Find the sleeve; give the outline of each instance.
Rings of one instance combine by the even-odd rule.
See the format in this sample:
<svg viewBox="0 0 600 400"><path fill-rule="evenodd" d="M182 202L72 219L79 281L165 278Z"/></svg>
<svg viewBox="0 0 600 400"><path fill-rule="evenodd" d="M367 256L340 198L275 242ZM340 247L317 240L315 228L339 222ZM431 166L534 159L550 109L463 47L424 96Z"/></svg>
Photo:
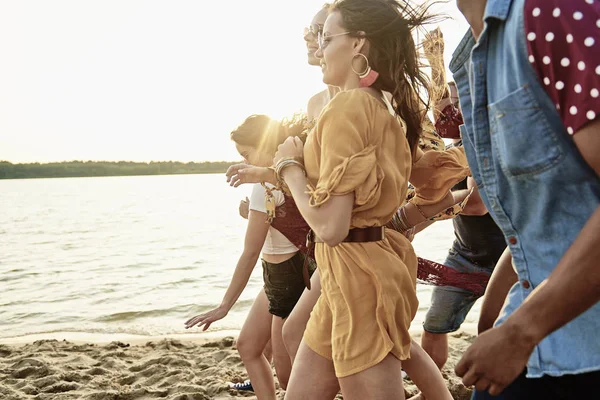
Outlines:
<svg viewBox="0 0 600 400"><path fill-rule="evenodd" d="M255 184L252 191L249 201L249 209L252 210L261 212L265 213L267 212L265 202L265 191L261 184Z"/></svg>
<svg viewBox="0 0 600 400"><path fill-rule="evenodd" d="M425 152L414 164L411 173L410 182L415 188L415 195L410 201L417 205L428 205L435 204L442 200L448 193L454 185L463 180L470 175L470 171L463 146L459 147L452 147L444 151L433 151Z"/></svg>
<svg viewBox="0 0 600 400"><path fill-rule="evenodd" d="M591 0L562 1L558 0L527 0L524 10L524 14L529 60L548 94L554 103L569 134L574 134L588 122L596 119L600 112L600 2Z"/></svg>
<svg viewBox="0 0 600 400"><path fill-rule="evenodd" d="M437 151L443 151L445 148L445 144L443 140L438 133L434 125L427 116L423 122L423 123L421 136L419 140L419 147L424 151L434 150Z"/></svg>
<svg viewBox="0 0 600 400"><path fill-rule="evenodd" d="M316 187L309 187L310 205L315 207L323 204L334 195L343 195L355 192L355 205L359 206L378 201L381 191L381 182L384 176L383 171L377 164L376 146L369 142L370 124L369 107L364 96L369 94L356 91L339 94L334 98L323 112L317 124L317 140L320 147L320 162L319 177Z"/></svg>

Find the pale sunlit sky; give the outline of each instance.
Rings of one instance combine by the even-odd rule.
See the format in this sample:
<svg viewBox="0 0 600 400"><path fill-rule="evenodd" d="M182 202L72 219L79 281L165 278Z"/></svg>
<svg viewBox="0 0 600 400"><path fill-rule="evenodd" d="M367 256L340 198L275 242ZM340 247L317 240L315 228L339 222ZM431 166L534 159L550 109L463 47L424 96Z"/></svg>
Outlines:
<svg viewBox="0 0 600 400"><path fill-rule="evenodd" d="M310 96L324 88L319 67L308 67L302 31L322 5L323 0L161 0L2 0L0 5L0 160L15 162L44 162L69 160L194 161L236 160L240 158L229 138L229 132L252 113L265 113L278 118L303 110ZM441 24L446 41L446 63L467 28L465 20L457 10L454 0L437 8L454 18Z"/></svg>

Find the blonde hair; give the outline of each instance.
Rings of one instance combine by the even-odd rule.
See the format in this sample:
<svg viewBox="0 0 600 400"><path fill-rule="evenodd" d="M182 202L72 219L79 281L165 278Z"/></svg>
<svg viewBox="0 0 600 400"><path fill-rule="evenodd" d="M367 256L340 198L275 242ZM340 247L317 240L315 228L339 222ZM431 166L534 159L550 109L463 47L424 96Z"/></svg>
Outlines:
<svg viewBox="0 0 600 400"><path fill-rule="evenodd" d="M250 116L230 134L230 138L237 144L251 147L258 151L274 156L277 150L278 146L291 136L298 136L304 141L307 134L307 119L305 115L301 114L294 114L291 118L280 121L275 120L265 115L256 114Z"/></svg>

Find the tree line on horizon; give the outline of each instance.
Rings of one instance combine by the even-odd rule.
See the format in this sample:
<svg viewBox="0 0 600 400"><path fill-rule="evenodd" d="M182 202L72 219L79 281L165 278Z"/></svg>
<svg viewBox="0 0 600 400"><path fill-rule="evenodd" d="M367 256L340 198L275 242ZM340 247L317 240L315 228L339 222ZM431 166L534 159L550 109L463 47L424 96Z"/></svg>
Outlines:
<svg viewBox="0 0 600 400"><path fill-rule="evenodd" d="M233 162L190 162L186 163L174 161L153 161L148 163L124 161L113 162L103 161L77 161L42 163L13 163L6 161L0 161L0 179L56 178L67 177L90 177L113 176L160 175L224 173Z"/></svg>

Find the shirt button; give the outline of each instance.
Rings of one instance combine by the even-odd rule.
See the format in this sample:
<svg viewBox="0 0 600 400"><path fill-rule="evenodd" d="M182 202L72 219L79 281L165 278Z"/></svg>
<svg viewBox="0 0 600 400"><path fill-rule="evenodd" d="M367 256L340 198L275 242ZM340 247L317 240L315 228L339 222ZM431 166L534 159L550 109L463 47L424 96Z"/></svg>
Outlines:
<svg viewBox="0 0 600 400"><path fill-rule="evenodd" d="M509 243L512 245L516 245L517 243L517 239L514 237L510 237L509 239Z"/></svg>
<svg viewBox="0 0 600 400"><path fill-rule="evenodd" d="M522 287L526 289L529 289L530 287L531 286L529 281L527 280L523 280L522 283Z"/></svg>

